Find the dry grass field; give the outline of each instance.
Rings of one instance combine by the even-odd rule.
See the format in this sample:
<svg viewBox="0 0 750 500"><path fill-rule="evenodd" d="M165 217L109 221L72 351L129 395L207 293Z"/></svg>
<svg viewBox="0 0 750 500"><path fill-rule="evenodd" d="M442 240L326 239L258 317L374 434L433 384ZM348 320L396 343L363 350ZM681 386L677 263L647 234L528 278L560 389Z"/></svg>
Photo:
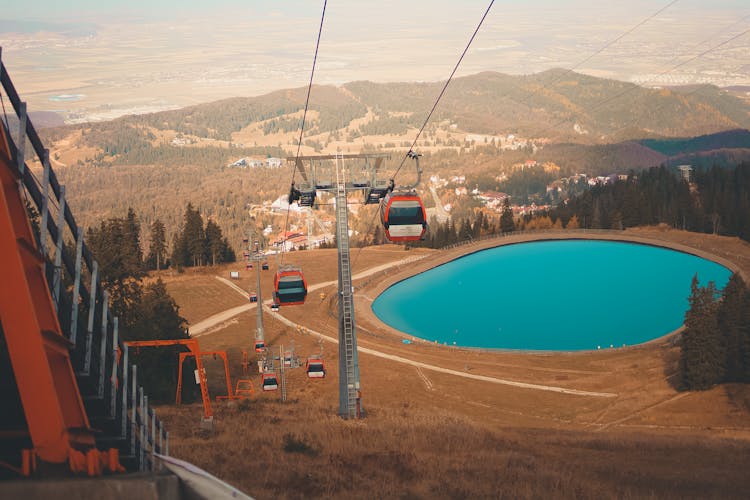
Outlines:
<svg viewBox="0 0 750 500"><path fill-rule="evenodd" d="M334 339L338 321L330 314L332 285L311 292L305 305L265 314L266 342L275 348L293 346L302 358L322 350L329 374L322 380L308 380L302 369L288 371L287 402L280 401L280 392L257 393L251 400L217 404L214 431L199 430L200 405L158 407L170 430L172 454L192 462L258 498L504 498L745 498L750 488L750 389L739 385L717 387L707 392L681 393L674 389L678 350L669 336L641 346L592 352L552 354L484 351L452 348L419 341L407 346L369 312L371 300L391 281L474 249L465 247L449 251L405 251L396 245L352 251L355 273L407 257L424 256L420 261L355 281L363 408L367 418L357 422L338 418L338 365L336 344L320 339L313 331ZM215 278L235 268L225 267L162 277L192 323L244 302L245 298ZM651 228L625 231L626 237L662 240L671 245L683 245L731 260L747 277L750 270L750 246L736 239ZM202 348L228 350L233 380L241 377L241 350L250 350L256 322L254 308L200 338ZM336 279L336 250L287 253L284 262L302 264L309 285ZM219 364L208 361L211 395L225 394ZM242 271L239 286L254 290L254 276ZM264 297L268 298L275 261L263 279ZM593 395L555 392L539 386L589 392ZM287 327L278 314L306 328ZM534 389L509 385L516 382L534 384ZM401 361L386 360L383 355L397 355ZM258 391L259 375L251 376Z"/></svg>

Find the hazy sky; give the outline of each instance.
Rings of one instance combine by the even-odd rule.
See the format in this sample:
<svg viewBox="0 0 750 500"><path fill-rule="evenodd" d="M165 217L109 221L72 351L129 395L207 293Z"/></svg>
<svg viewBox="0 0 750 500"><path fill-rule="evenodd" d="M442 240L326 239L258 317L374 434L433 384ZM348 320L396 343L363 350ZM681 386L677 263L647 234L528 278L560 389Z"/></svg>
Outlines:
<svg viewBox="0 0 750 500"><path fill-rule="evenodd" d="M32 0L0 0L0 39L3 61L33 96L51 100L55 93L76 93L100 104L106 95L115 106L122 100L123 88L134 87L170 106L237 95L257 95L276 89L307 85L323 1L314 0ZM750 84L750 33L750 0L633 0L626 2L603 2L599 0L558 0L496 1L457 75L489 70L524 75L555 67L570 68L592 75L646 83L685 83ZM329 0L327 8L315 78L316 83L339 84L356 80L392 81L445 80L490 1L486 0ZM707 50L706 54L671 72L675 66ZM742 36L713 51L709 49L737 35ZM46 26L28 21L45 21Z"/></svg>

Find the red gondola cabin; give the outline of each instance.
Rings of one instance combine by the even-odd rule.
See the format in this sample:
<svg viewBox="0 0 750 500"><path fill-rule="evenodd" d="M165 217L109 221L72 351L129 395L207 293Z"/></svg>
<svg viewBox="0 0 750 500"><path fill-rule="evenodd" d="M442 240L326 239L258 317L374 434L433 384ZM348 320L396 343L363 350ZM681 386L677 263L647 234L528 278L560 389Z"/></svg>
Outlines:
<svg viewBox="0 0 750 500"><path fill-rule="evenodd" d="M326 374L325 365L322 359L312 357L307 359L306 368L307 376L310 378L324 378Z"/></svg>
<svg viewBox="0 0 750 500"><path fill-rule="evenodd" d="M287 266L277 272L274 279L274 302L279 305L296 305L304 303L307 293L307 285L303 275L300 269L295 267Z"/></svg>
<svg viewBox="0 0 750 500"><path fill-rule="evenodd" d="M405 193L391 192L381 202L381 219L387 239L394 242L411 241L417 241L423 238L427 228L426 212L420 197L414 192Z"/></svg>
<svg viewBox="0 0 750 500"><path fill-rule="evenodd" d="M275 372L262 373L262 383L261 383L263 391L274 391L278 389L278 381Z"/></svg>

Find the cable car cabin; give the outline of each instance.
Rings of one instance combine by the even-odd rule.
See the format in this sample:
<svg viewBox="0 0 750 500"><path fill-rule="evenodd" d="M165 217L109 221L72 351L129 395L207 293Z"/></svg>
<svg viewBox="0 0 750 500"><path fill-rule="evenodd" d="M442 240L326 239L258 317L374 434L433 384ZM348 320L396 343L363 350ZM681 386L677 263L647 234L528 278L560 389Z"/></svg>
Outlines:
<svg viewBox="0 0 750 500"><path fill-rule="evenodd" d="M258 298L257 294L253 292L249 294L249 301L252 303L258 302Z"/></svg>
<svg viewBox="0 0 750 500"><path fill-rule="evenodd" d="M262 373L262 381L261 383L263 391L274 391L278 389L278 381L275 372L271 372L269 373Z"/></svg>
<svg viewBox="0 0 750 500"><path fill-rule="evenodd" d="M326 374L325 366L323 360L319 358L308 358L306 365L306 370L308 378L324 378Z"/></svg>
<svg viewBox="0 0 750 500"><path fill-rule="evenodd" d="M279 309L279 304L275 302L274 301L271 305L271 309L273 312L277 312Z"/></svg>
<svg viewBox="0 0 750 500"><path fill-rule="evenodd" d="M275 303L279 305L296 305L304 303L307 293L307 285L303 275L299 268L287 267L276 273L274 280L274 293Z"/></svg>
<svg viewBox="0 0 750 500"><path fill-rule="evenodd" d="M265 344L264 340L256 340L254 344L254 347L255 351L259 353L264 351L265 349Z"/></svg>
<svg viewBox="0 0 750 500"><path fill-rule="evenodd" d="M383 200L381 204L381 219L387 239L394 242L409 241L417 241L423 238L427 228L426 212L420 197L414 192L406 193L390 192Z"/></svg>
<svg viewBox="0 0 750 500"><path fill-rule="evenodd" d="M262 264L262 270L269 270L269 266L268 262L264 261Z"/></svg>

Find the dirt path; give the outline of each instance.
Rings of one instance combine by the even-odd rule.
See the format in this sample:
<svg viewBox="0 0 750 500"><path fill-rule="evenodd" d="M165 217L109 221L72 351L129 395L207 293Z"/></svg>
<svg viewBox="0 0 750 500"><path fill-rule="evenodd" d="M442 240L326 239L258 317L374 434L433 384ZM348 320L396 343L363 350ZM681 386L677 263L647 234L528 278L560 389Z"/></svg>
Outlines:
<svg viewBox="0 0 750 500"><path fill-rule="evenodd" d="M198 322L190 328L190 333L191 337L196 337L208 334L218 330L222 325L234 317L255 308L257 303L248 303L218 313ZM353 280L360 279L377 273L395 266L399 266L417 261L428 256L426 255L415 256L397 261L376 266L351 276ZM216 276L217 279L231 288L244 297L248 298L248 292L229 280L220 276ZM336 284L338 281L327 281L308 286L308 292L310 292ZM266 305L271 303L270 298L266 301Z"/></svg>
<svg viewBox="0 0 750 500"><path fill-rule="evenodd" d="M428 364L412 360L399 356L389 354L369 348L358 346L358 352L375 356L419 368L466 378L476 380L521 388L553 392L573 395L604 398L613 398L619 396L614 393L595 392L515 381L480 375L472 374ZM271 311L266 305L269 314L274 315L274 318L292 328L297 329L303 326L293 322L276 312ZM330 337L310 329L311 328L304 327L304 331L313 335L325 341L338 344L338 339Z"/></svg>

